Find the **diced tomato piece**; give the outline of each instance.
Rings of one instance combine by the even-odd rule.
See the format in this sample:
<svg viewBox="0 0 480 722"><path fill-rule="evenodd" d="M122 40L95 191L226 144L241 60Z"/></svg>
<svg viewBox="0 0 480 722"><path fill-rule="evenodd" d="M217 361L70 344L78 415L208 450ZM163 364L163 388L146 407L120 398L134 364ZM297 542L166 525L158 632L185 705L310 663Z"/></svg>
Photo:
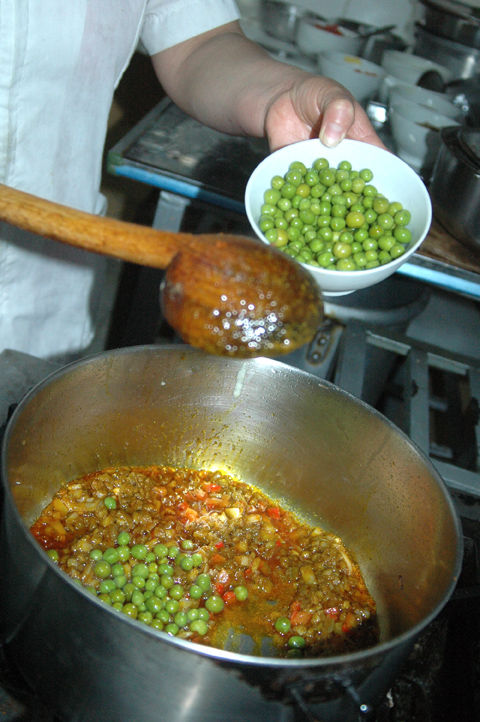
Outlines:
<svg viewBox="0 0 480 722"><path fill-rule="evenodd" d="M279 519L281 515L280 509L277 507L269 507L267 510L267 514L272 518Z"/></svg>
<svg viewBox="0 0 480 722"><path fill-rule="evenodd" d="M220 549L224 547L224 543L223 541L219 541L214 545L216 549Z"/></svg>
<svg viewBox="0 0 480 722"><path fill-rule="evenodd" d="M202 484L202 488L207 492L210 493L219 491L223 488L218 484L205 482L207 483Z"/></svg>
<svg viewBox="0 0 480 722"><path fill-rule="evenodd" d="M223 600L227 605L230 604L234 603L236 600L236 596L235 594L231 589L223 594Z"/></svg>

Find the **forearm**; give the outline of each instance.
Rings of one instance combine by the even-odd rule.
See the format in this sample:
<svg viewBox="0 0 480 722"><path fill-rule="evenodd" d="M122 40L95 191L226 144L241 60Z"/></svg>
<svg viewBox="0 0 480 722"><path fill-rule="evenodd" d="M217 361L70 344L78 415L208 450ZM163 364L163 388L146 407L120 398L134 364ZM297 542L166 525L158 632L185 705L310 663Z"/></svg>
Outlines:
<svg viewBox="0 0 480 722"><path fill-rule="evenodd" d="M296 67L274 60L264 49L246 39L237 23L231 23L179 44L152 57L152 61L157 75L167 94L186 112L204 123L224 132L267 138L272 150L287 144L312 137L318 137L327 145L335 145L346 136L378 145L382 145L362 108L345 88L332 80L308 73Z"/></svg>
<svg viewBox="0 0 480 722"><path fill-rule="evenodd" d="M222 131L234 134L243 134L260 137L265 134L265 120L267 109L278 95L290 89L298 79L309 76L299 69L274 60L263 49L251 42L237 29L237 24L233 23L220 33L208 33L200 43L193 39L178 52L179 48L172 48L152 57L154 68L165 91L185 112Z"/></svg>

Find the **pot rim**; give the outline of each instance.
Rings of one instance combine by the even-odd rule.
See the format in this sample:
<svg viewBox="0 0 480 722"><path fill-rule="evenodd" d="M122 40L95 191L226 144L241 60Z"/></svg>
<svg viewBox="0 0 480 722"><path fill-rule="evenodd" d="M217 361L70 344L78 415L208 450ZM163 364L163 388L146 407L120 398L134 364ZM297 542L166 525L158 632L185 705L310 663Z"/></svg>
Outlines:
<svg viewBox="0 0 480 722"><path fill-rule="evenodd" d="M110 607L83 588L53 562L32 536L19 512L7 481L6 455L9 440L17 419L33 397L54 379L62 376L74 369L88 364L97 358L142 352L162 353L172 350L193 354L203 354L203 352L183 344L167 344L162 346L142 345L104 351L72 362L50 373L26 393L16 407L6 425L2 441L0 474L4 497L1 517L5 516L7 501L26 541L56 575L70 586L71 590L79 594L107 614L114 614L119 621L146 635L190 653L221 662L239 663L257 667L272 667L278 669L312 668L320 670L339 665L361 665L376 657L384 656L394 649L408 643L412 643L422 630L436 618L448 602L458 582L463 558L463 537L460 519L444 481L430 460L412 439L374 408L332 383L322 379L321 383L326 387L350 398L384 420L390 426L394 428L414 449L429 467L443 494L450 511L456 538L455 562L451 580L441 599L422 620L400 634L363 650L330 656L295 659L251 655L205 646L171 636L124 615L120 611ZM251 364L259 359L228 359L228 363ZM296 373L312 378L319 385L319 379L303 369L294 369ZM283 362L267 357L260 360L269 364L284 366Z"/></svg>

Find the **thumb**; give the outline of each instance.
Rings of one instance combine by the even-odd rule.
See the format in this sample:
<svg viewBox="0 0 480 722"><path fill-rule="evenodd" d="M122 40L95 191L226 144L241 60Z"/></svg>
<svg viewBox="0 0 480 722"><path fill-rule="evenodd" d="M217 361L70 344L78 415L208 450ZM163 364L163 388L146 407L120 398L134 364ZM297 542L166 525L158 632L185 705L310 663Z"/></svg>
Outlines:
<svg viewBox="0 0 480 722"><path fill-rule="evenodd" d="M322 120L319 133L319 137L323 144L329 147L336 146L346 136L354 121L355 117L355 111L353 102L346 98L339 98L332 101L327 105Z"/></svg>

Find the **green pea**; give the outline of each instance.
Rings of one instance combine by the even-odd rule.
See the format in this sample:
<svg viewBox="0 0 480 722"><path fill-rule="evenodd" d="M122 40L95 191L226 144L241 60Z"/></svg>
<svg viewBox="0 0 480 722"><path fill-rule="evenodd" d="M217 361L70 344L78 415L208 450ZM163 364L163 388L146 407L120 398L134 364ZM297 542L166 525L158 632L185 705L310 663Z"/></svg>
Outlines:
<svg viewBox="0 0 480 722"><path fill-rule="evenodd" d="M168 547L168 551L167 556L168 558L173 560L174 559L179 555L180 551L179 547L175 545L171 545L173 546Z"/></svg>
<svg viewBox="0 0 480 722"><path fill-rule="evenodd" d="M168 634L172 636L176 636L178 634L179 628L177 624L173 623L170 623L165 626L164 631Z"/></svg>
<svg viewBox="0 0 480 722"><path fill-rule="evenodd" d="M275 622L275 629L280 633L288 633L291 627L291 623L289 619L286 617L279 617Z"/></svg>
<svg viewBox="0 0 480 722"><path fill-rule="evenodd" d="M367 183L369 183L373 178L373 173L370 169L366 168L359 171L359 177Z"/></svg>
<svg viewBox="0 0 480 722"><path fill-rule="evenodd" d="M163 587L168 590L169 589L174 585L174 582L171 576L166 574L163 574L160 578L160 582Z"/></svg>
<svg viewBox="0 0 480 722"><path fill-rule="evenodd" d="M248 590L245 586L241 585L237 585L239 586L235 586L233 590L235 595L236 599L240 601L245 601L248 597Z"/></svg>
<svg viewBox="0 0 480 722"><path fill-rule="evenodd" d="M57 562L58 562L59 559L59 555L57 550L55 549L51 549L47 551L47 554L52 561Z"/></svg>
<svg viewBox="0 0 480 722"><path fill-rule="evenodd" d="M145 601L145 605L148 611L149 611L153 614L157 614L159 611L163 609L163 602L155 596L152 596Z"/></svg>
<svg viewBox="0 0 480 722"><path fill-rule="evenodd" d="M167 594L167 590L166 589L162 584L158 584L155 588L154 590L154 594L157 598L162 599L166 598Z"/></svg>
<svg viewBox="0 0 480 722"><path fill-rule="evenodd" d="M98 578L105 579L110 576L111 572L111 565L107 561L103 560L98 560L95 565L93 569L94 573Z"/></svg>
<svg viewBox="0 0 480 722"><path fill-rule="evenodd" d="M169 576L173 575L174 571L173 567L168 564L164 563L166 564L162 564L158 565L158 569L157 570L159 575L169 575Z"/></svg>
<svg viewBox="0 0 480 722"><path fill-rule="evenodd" d="M119 560L119 558L118 549L114 548L107 548L103 553L103 559L112 565L116 564Z"/></svg>
<svg viewBox="0 0 480 722"><path fill-rule="evenodd" d="M408 210L400 210L395 213L394 217L394 221L396 225L401 225L403 226L409 224L412 216Z"/></svg>
<svg viewBox="0 0 480 722"><path fill-rule="evenodd" d="M162 608L162 609L158 611L155 615L156 618L160 620L165 624L169 622L170 620L170 614L166 610Z"/></svg>
<svg viewBox="0 0 480 722"><path fill-rule="evenodd" d="M124 593L121 589L116 589L110 592L110 599L112 603L113 604L120 603L124 603L126 599L126 595Z"/></svg>
<svg viewBox="0 0 480 722"><path fill-rule="evenodd" d="M377 196L373 202L373 208L379 215L388 213L388 208L390 204L387 198L381 196Z"/></svg>
<svg viewBox="0 0 480 722"><path fill-rule="evenodd" d="M323 157L322 157L315 159L315 160L312 165L313 168L318 171L329 167L329 163L327 159Z"/></svg>
<svg viewBox="0 0 480 722"><path fill-rule="evenodd" d="M364 225L365 221L365 217L363 213L354 211L350 211L347 215L345 219L346 221L346 225L350 228L354 228L359 229Z"/></svg>
<svg viewBox="0 0 480 722"><path fill-rule="evenodd" d="M126 562L129 560L130 556L130 548L127 546L118 546L116 549L118 554L118 558L120 562Z"/></svg>
<svg viewBox="0 0 480 722"><path fill-rule="evenodd" d="M138 615L138 610L137 608L134 604L126 602L128 603L124 604L121 611L126 615L128 616L136 619Z"/></svg>
<svg viewBox="0 0 480 722"><path fill-rule="evenodd" d="M279 175L275 175L271 180L271 184L272 188L280 190L283 186L285 183L285 181L283 177Z"/></svg>
<svg viewBox="0 0 480 722"><path fill-rule="evenodd" d="M356 271L356 265L354 259L350 257L337 259L336 268L339 271Z"/></svg>
<svg viewBox="0 0 480 722"><path fill-rule="evenodd" d="M198 609L198 616L197 618L205 621L209 621L210 617L209 611L205 608L202 607Z"/></svg>
<svg viewBox="0 0 480 722"><path fill-rule="evenodd" d="M142 577L143 579L147 579L149 572L148 566L142 563L138 563L133 566L133 567L131 571L132 575L132 577Z"/></svg>
<svg viewBox="0 0 480 722"><path fill-rule="evenodd" d="M194 584L190 586L189 591L190 597L193 599L198 599L202 596L203 592L203 590L196 584Z"/></svg>
<svg viewBox="0 0 480 722"><path fill-rule="evenodd" d="M186 556L181 559L180 563L180 567L185 571L189 571L194 568L194 563L192 559L192 557Z"/></svg>
<svg viewBox="0 0 480 722"><path fill-rule="evenodd" d="M144 560L147 555L149 550L145 545L141 544L137 544L132 546L130 552L132 557L138 560Z"/></svg>
<svg viewBox="0 0 480 722"><path fill-rule="evenodd" d="M151 623L150 622L150 626L158 631L162 631L164 627L164 625L162 621L158 619L153 619Z"/></svg>
<svg viewBox="0 0 480 722"><path fill-rule="evenodd" d="M265 203L269 204L276 205L281 197L281 194L279 189L270 188L265 191L264 195L264 199Z"/></svg>
<svg viewBox="0 0 480 722"><path fill-rule="evenodd" d="M399 243L397 243L392 246L390 250L390 254L392 259L398 258L400 256L404 253L405 253L405 247Z"/></svg>
<svg viewBox="0 0 480 722"><path fill-rule="evenodd" d="M187 621L190 622L195 620L198 619L198 614L199 610L196 608L190 608L186 613L187 617Z"/></svg>
<svg viewBox="0 0 480 722"><path fill-rule="evenodd" d="M166 545L162 544L159 543L154 546L152 551L157 559L162 559L167 556L168 552L168 549Z"/></svg>
<svg viewBox="0 0 480 722"><path fill-rule="evenodd" d="M305 642L304 638L298 635L293 635L295 636L290 637L288 641L288 643L289 647L294 648L301 648L305 647Z"/></svg>
<svg viewBox="0 0 480 722"><path fill-rule="evenodd" d="M99 592L108 594L112 592L117 588L113 579L104 579L100 582L99 587Z"/></svg>
<svg viewBox="0 0 480 722"><path fill-rule="evenodd" d="M357 251L359 252L354 253L354 259L356 266L360 269L365 267L367 262L365 254L361 251Z"/></svg>
<svg viewBox="0 0 480 722"><path fill-rule="evenodd" d="M205 602L205 606L208 611L214 613L214 614L218 613L222 611L224 607L224 602L222 598L218 595L215 594L207 598Z"/></svg>
<svg viewBox="0 0 480 722"><path fill-rule="evenodd" d="M178 584L174 584L169 590L169 595L172 599L179 600L183 597L184 593L184 589L182 585Z"/></svg>
<svg viewBox="0 0 480 722"><path fill-rule="evenodd" d="M412 236L411 231L406 227L402 226L398 226L394 229L393 234L396 240L400 243L406 244L410 243Z"/></svg>
<svg viewBox="0 0 480 722"><path fill-rule="evenodd" d="M126 585L127 581L127 578L125 574L121 574L114 577L114 582L116 587L118 588L122 588Z"/></svg>
<svg viewBox="0 0 480 722"><path fill-rule="evenodd" d="M189 627L191 631L200 635L203 636L207 633L208 629L208 625L206 621L198 618L190 622Z"/></svg>
<svg viewBox="0 0 480 722"><path fill-rule="evenodd" d="M117 544L121 546L125 546L129 544L131 538L129 533L125 531L121 531L117 536Z"/></svg>
<svg viewBox="0 0 480 722"><path fill-rule="evenodd" d="M137 607L140 607L144 602L144 596L142 592L138 590L135 590L132 594L131 602Z"/></svg>
<svg viewBox="0 0 480 722"><path fill-rule="evenodd" d="M175 599L167 599L164 604L164 607L166 611L170 614L175 614L179 609L179 602Z"/></svg>
<svg viewBox="0 0 480 722"><path fill-rule="evenodd" d="M116 509L117 503L115 498L111 496L106 496L104 499L104 503L105 507L109 510L113 510Z"/></svg>
<svg viewBox="0 0 480 722"><path fill-rule="evenodd" d="M136 576L132 576L132 582L133 586L137 589L144 589L146 584L146 579L143 577L139 575L134 575Z"/></svg>
<svg viewBox="0 0 480 722"><path fill-rule="evenodd" d="M98 594L98 599L105 603L110 604L111 602L109 595L106 593L102 593Z"/></svg>
<svg viewBox="0 0 480 722"><path fill-rule="evenodd" d="M99 549L94 549L90 550L89 557L94 561L98 561L102 559L103 557L103 552Z"/></svg>
<svg viewBox="0 0 480 722"><path fill-rule="evenodd" d="M187 622L187 615L184 611L180 611L175 614L174 619L174 623L180 628L186 626Z"/></svg>
<svg viewBox="0 0 480 722"><path fill-rule="evenodd" d="M153 616L151 612L146 611L142 612L138 615L138 620L146 624L151 624L153 620Z"/></svg>

